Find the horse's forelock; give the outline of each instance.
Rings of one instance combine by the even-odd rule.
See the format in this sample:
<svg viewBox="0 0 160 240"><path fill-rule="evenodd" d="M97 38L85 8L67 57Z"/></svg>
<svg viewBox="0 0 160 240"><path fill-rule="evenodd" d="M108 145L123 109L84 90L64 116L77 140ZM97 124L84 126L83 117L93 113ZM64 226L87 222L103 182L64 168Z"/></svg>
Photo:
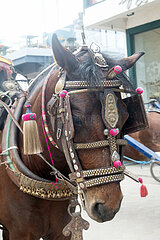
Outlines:
<svg viewBox="0 0 160 240"><path fill-rule="evenodd" d="M93 56L90 52L91 51L83 50L77 54L77 56L80 60L81 64L80 64L78 69L76 69L73 75L76 80L81 80L86 81L88 82L90 86L100 85L102 78L104 78L104 75L100 67L95 64ZM116 75L115 79L120 80L122 83L125 90L132 90L134 89L131 83L129 78L125 72L119 73L121 74ZM116 65L117 65L117 59L115 59L109 56L110 55L103 54L104 59L105 57L106 62L109 66L109 68L111 68Z"/></svg>

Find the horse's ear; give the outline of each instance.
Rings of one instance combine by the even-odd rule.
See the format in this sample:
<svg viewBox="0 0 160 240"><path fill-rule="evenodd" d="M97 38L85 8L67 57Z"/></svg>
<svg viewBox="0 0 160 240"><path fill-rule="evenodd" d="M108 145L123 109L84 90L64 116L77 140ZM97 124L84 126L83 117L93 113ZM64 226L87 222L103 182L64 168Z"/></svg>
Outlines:
<svg viewBox="0 0 160 240"><path fill-rule="evenodd" d="M62 46L58 39L56 34L53 34L52 39L52 49L54 56L54 58L58 65L68 72L68 73L73 71L74 70L79 66L79 62L77 58L67 49Z"/></svg>
<svg viewBox="0 0 160 240"><path fill-rule="evenodd" d="M123 71L124 71L132 67L136 62L139 58L145 54L144 52L138 52L140 53L136 53L126 58L125 58L118 60L118 64L122 67Z"/></svg>

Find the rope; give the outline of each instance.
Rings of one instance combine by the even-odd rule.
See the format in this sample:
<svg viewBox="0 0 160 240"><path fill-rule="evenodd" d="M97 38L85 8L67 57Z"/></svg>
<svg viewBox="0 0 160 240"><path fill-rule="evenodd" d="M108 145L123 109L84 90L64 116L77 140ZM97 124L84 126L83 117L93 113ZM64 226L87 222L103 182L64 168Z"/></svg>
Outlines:
<svg viewBox="0 0 160 240"><path fill-rule="evenodd" d="M2 151L2 153L0 153L0 156L6 155L6 151L7 152L10 150L14 149L18 149L18 147L16 146L12 146Z"/></svg>
<svg viewBox="0 0 160 240"><path fill-rule="evenodd" d="M45 109L45 98L46 88L48 81L49 78L53 72L53 67L48 74L44 82L42 89L42 118L44 126L45 131L50 141L54 147L57 147L57 145L53 139L49 131L49 129L47 123Z"/></svg>
<svg viewBox="0 0 160 240"><path fill-rule="evenodd" d="M49 154L53 167L54 169L54 163L51 152L49 146L47 138L45 131L45 127L43 121L43 117L41 117L43 131L45 139L47 146L47 147ZM56 187L54 188L58 189L58 181L56 177L56 183L52 182L52 184Z"/></svg>
<svg viewBox="0 0 160 240"><path fill-rule="evenodd" d="M144 161L138 161L128 157L124 156L122 157L124 158L138 164L146 165L151 163L155 161L154 160L146 161L148 162ZM156 161L158 161L157 159ZM160 162L160 161L159 160L159 162Z"/></svg>

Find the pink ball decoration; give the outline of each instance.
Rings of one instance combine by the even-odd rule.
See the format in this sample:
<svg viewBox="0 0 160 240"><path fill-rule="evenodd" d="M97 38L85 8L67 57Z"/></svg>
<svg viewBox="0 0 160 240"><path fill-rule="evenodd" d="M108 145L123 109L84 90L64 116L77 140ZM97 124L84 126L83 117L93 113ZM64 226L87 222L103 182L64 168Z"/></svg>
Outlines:
<svg viewBox="0 0 160 240"><path fill-rule="evenodd" d="M113 162L113 166L116 168L120 168L121 166L121 162L118 160L117 160Z"/></svg>
<svg viewBox="0 0 160 240"><path fill-rule="evenodd" d="M139 181L142 185L143 182L142 178L138 178Z"/></svg>
<svg viewBox="0 0 160 240"><path fill-rule="evenodd" d="M121 66L118 65L114 67L114 72L117 74L122 72L122 70Z"/></svg>
<svg viewBox="0 0 160 240"><path fill-rule="evenodd" d="M119 129L117 127L116 129L114 128L110 130L110 132L111 136L115 136L118 135L119 131Z"/></svg>
<svg viewBox="0 0 160 240"><path fill-rule="evenodd" d="M136 90L136 91L138 94L142 94L144 90L142 89L144 88L138 87Z"/></svg>
<svg viewBox="0 0 160 240"><path fill-rule="evenodd" d="M67 92L68 91L64 90L60 92L59 96L63 98L65 98L66 94L67 96Z"/></svg>

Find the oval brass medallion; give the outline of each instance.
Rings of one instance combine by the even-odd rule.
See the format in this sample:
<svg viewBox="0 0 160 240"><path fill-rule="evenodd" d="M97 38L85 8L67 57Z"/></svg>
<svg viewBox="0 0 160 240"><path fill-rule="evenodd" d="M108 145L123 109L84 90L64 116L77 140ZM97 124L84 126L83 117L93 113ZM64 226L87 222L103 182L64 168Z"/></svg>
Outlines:
<svg viewBox="0 0 160 240"><path fill-rule="evenodd" d="M118 112L116 104L116 102L115 98L113 94L109 93L110 94L107 94L106 98L105 113L105 119L107 122L112 128L115 127L118 121Z"/></svg>

